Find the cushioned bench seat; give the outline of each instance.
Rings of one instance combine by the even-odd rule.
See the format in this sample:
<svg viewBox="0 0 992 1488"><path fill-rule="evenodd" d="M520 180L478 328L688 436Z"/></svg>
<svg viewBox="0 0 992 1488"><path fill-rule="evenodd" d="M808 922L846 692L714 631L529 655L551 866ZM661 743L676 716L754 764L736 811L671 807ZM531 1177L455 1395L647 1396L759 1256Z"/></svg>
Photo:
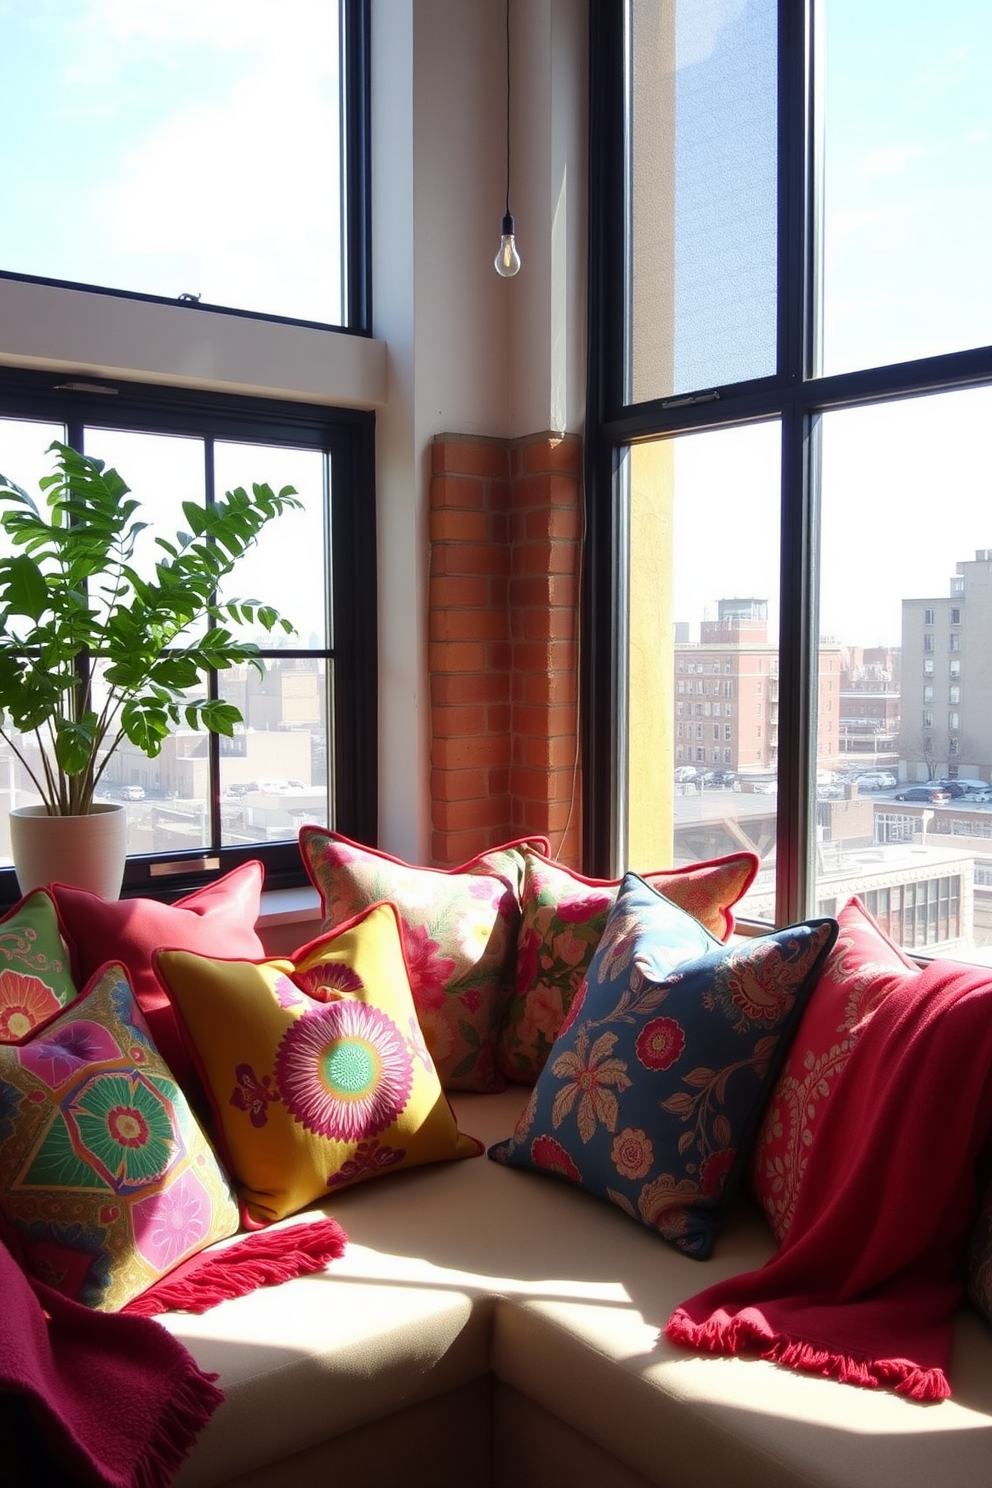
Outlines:
<svg viewBox="0 0 992 1488"><path fill-rule="evenodd" d="M324 1272L222 1304L200 1317L169 1315L165 1324L189 1346L202 1368L218 1371L227 1396L176 1479L177 1488L316 1486L344 1473L359 1485L437 1483L439 1459L463 1487L546 1488L592 1481L614 1488L675 1485L902 1488L985 1488L992 1472L992 1330L968 1308L957 1319L952 1399L932 1406L799 1374L756 1359L699 1357L667 1342L662 1331L673 1306L710 1282L762 1264L775 1245L762 1215L743 1200L708 1263L689 1259L612 1207L553 1179L499 1166L483 1157L404 1172L343 1192L328 1206L349 1235L349 1248ZM527 1092L515 1088L499 1096L459 1095L453 1099L461 1128L488 1143L508 1135Z"/></svg>

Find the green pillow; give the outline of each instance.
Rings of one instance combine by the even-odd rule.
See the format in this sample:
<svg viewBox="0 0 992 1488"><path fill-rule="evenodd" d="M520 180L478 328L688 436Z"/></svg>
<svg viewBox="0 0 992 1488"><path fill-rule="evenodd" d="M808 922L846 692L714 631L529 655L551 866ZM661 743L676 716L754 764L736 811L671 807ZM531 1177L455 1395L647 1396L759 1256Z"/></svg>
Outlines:
<svg viewBox="0 0 992 1488"><path fill-rule="evenodd" d="M53 900L45 889L37 889L20 900L0 921L0 1043L8 1044L20 1041L77 998L77 988L70 973L69 958L61 933L59 920Z"/></svg>

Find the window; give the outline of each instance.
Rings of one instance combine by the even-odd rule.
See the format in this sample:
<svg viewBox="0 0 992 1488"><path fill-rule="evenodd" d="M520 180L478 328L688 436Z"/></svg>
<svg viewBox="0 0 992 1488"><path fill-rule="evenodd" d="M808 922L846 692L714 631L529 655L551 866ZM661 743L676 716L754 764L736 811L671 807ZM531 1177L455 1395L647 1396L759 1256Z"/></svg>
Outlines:
<svg viewBox="0 0 992 1488"><path fill-rule="evenodd" d="M274 13L264 6L192 5L174 0L120 8L100 0L52 0L41 14L24 5L5 6L0 25L0 70L5 98L18 117L20 139L7 130L0 139L5 215L0 271L125 293L359 330L368 329L364 163L367 0L297 0ZM54 232L43 202L55 203L72 232Z"/></svg>
<svg viewBox="0 0 992 1488"><path fill-rule="evenodd" d="M296 838L302 820L318 821L371 841L375 835L375 545L371 415L329 409L119 385L113 394L66 388L64 376L4 372L0 377L0 469L34 495L52 465L44 450L56 438L116 466L152 520L158 512L168 531L183 527L181 500L202 502L252 480L297 487L304 510L277 519L232 577L229 597L258 596L280 609L298 628L295 637L257 635L265 673L246 667L219 672L213 684L217 694L236 704L245 720L231 740L180 729L151 761L127 742L115 753L104 777L102 794L127 799L130 854L124 889L147 891L197 882L207 868L258 855L265 862L267 886L301 877ZM30 779L5 744L0 743L0 767L6 795L25 805L34 799ZM15 894L13 872L0 872L0 893ZM135 565L153 562L152 529Z"/></svg>
<svg viewBox="0 0 992 1488"><path fill-rule="evenodd" d="M923 689L923 701L928 704L933 702L933 685L925 685Z"/></svg>
<svg viewBox="0 0 992 1488"><path fill-rule="evenodd" d="M950 625L957 626L961 624L961 610L957 607L952 607L950 610L949 621Z"/></svg>
<svg viewBox="0 0 992 1488"><path fill-rule="evenodd" d="M951 652L956 652L960 650L961 636L957 633L952 633L949 638L949 648Z"/></svg>
<svg viewBox="0 0 992 1488"><path fill-rule="evenodd" d="M924 709L922 716L922 729L929 730L933 728L933 712L929 709Z"/></svg>
<svg viewBox="0 0 992 1488"><path fill-rule="evenodd" d="M951 659L949 663L949 673L950 677L956 679L960 677L961 673L961 664L960 659Z"/></svg>
<svg viewBox="0 0 992 1488"><path fill-rule="evenodd" d="M943 678L945 595L975 597L992 591L984 497L985 431L992 423L992 295L982 253L992 212L992 10L814 0L802 6L755 0L714 8L676 0L591 0L591 283L589 420L589 629L584 696L593 767L585 775L586 868L604 874L636 861L694 861L689 804L673 796L673 810L643 811L652 782L630 776L622 750L647 718L672 714L670 665L658 666L658 692L625 690L627 647L670 655L668 636L631 635L625 626L639 584L666 584L675 621L701 642L732 648L750 745L737 773L777 777L775 832L739 811L734 832L753 842L762 865L740 913L783 925L811 913L820 899L857 891L858 839L832 844L829 895L816 854L815 771L838 764L837 718L819 707L819 678L840 674L839 651L863 654L886 690L903 696L866 743L877 761L911 783L944 774L961 741L921 727L924 679ZM757 659L767 656L779 679L780 723L757 738ZM961 895L952 921L956 955L992 942ZM922 943L914 902L896 921L910 946ZM885 876L904 885L897 844L884 843ZM939 880L939 845L924 843L928 879ZM963 744L976 762L988 758L992 737ZM914 233L909 222L941 221L942 232ZM932 521L934 491L942 492L942 520ZM946 90L953 74L954 126L950 125Z"/></svg>
<svg viewBox="0 0 992 1488"><path fill-rule="evenodd" d="M949 702L955 705L960 703L960 686L956 684L952 684L949 689Z"/></svg>
<svg viewBox="0 0 992 1488"><path fill-rule="evenodd" d="M948 729L952 732L957 732L960 726L959 719L959 714L956 710L948 713Z"/></svg>

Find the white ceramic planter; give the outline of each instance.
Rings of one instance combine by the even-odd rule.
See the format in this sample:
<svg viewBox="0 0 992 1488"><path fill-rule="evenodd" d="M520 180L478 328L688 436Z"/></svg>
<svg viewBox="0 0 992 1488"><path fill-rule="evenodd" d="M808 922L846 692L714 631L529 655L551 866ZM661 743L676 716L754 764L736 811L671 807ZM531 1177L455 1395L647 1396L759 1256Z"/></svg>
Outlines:
<svg viewBox="0 0 992 1488"><path fill-rule="evenodd" d="M53 882L60 882L88 889L108 899L116 899L120 893L127 848L127 812L122 803L107 803L94 806L90 814L79 816L48 816L43 805L14 808L9 817L11 852L21 894Z"/></svg>

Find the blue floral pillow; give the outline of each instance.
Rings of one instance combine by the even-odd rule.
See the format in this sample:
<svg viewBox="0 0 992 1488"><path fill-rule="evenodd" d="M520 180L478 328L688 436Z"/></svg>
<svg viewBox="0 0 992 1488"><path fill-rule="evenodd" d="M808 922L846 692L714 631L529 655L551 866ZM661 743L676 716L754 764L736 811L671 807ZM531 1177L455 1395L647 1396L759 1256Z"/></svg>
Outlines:
<svg viewBox="0 0 992 1488"><path fill-rule="evenodd" d="M823 962L837 935L836 921L822 918L726 947L632 872L624 879L589 971L512 1137L490 1148L488 1156L504 1164L555 1173L614 1203L693 1257L707 1259L724 1211L747 1161L761 1112Z"/></svg>

